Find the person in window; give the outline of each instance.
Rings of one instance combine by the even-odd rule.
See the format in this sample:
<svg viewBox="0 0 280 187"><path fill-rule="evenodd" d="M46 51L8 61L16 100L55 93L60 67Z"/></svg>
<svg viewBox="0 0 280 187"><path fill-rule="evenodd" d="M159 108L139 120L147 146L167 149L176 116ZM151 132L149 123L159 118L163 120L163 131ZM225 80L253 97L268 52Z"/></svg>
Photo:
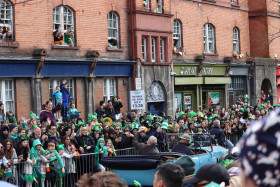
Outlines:
<svg viewBox="0 0 280 187"><path fill-rule="evenodd" d="M117 40L113 38L109 39L108 42L109 48L117 48Z"/></svg>
<svg viewBox="0 0 280 187"><path fill-rule="evenodd" d="M3 42L7 42L12 41L12 31L10 27L9 26L6 30L6 31L3 35Z"/></svg>
<svg viewBox="0 0 280 187"><path fill-rule="evenodd" d="M0 27L0 42L2 42L4 31L3 27Z"/></svg>
<svg viewBox="0 0 280 187"><path fill-rule="evenodd" d="M69 44L71 47L74 47L74 33L73 26L72 26L68 28L66 34L64 35L65 41L65 43Z"/></svg>
<svg viewBox="0 0 280 187"><path fill-rule="evenodd" d="M56 32L55 30L53 34L54 36L54 44L55 44L58 45L56 44L62 45L63 41L64 43L63 37L63 33L58 30L56 30Z"/></svg>
<svg viewBox="0 0 280 187"><path fill-rule="evenodd" d="M5 116L4 109L4 105L0 100L0 122L6 119Z"/></svg>

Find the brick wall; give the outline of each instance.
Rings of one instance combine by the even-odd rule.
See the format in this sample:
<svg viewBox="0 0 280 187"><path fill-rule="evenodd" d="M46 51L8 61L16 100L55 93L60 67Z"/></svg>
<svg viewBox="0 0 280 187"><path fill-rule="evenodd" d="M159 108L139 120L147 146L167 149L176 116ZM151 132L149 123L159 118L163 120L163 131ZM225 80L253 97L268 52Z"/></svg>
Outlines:
<svg viewBox="0 0 280 187"><path fill-rule="evenodd" d="M75 94L76 108L80 111L81 111L80 117L84 119L86 119L87 114L85 113L86 111L86 102L85 104L86 99L85 86L85 82L83 78L76 78L75 81Z"/></svg>
<svg viewBox="0 0 280 187"><path fill-rule="evenodd" d="M123 108L121 108L121 112L127 112L128 110L128 102L129 98L128 91L128 85L129 83L127 78L117 78L117 92L118 98L119 96L123 105Z"/></svg>
<svg viewBox="0 0 280 187"><path fill-rule="evenodd" d="M47 50L49 56L79 56L77 57L84 56L87 50L98 50L102 57L116 57L123 59L128 59L128 40L129 42L128 33L128 12L127 14L128 1L104 0L96 0L98 1L86 0L81 1L69 0L60 1L52 0L45 0L43 1L31 1L23 3L18 3L14 5L15 41L19 43L19 47L13 52L20 55L29 56L34 48L43 48ZM62 4L69 7L74 10L75 20L74 19L75 27L75 35L79 50L66 50L52 49L51 46L53 42L53 8ZM109 52L105 49L108 45L108 38L107 15L109 11L115 11L119 16L120 39L122 52ZM17 1L13 0L11 1L14 3Z"/></svg>
<svg viewBox="0 0 280 187"><path fill-rule="evenodd" d="M48 102L49 98L49 79L47 78L45 78L41 80L41 88L42 100L42 104L45 104L47 100ZM53 104L54 106L54 103Z"/></svg>
<svg viewBox="0 0 280 187"><path fill-rule="evenodd" d="M95 78L94 81L95 81L94 84L94 102L95 104L94 111L99 107L99 103L102 99L103 101L103 78Z"/></svg>
<svg viewBox="0 0 280 187"><path fill-rule="evenodd" d="M15 79L15 90L16 90L14 95L15 103L16 117L18 121L21 119L21 116L25 117L27 119L29 116L31 109L31 96L30 83L30 79L26 78L21 78L23 79Z"/></svg>
<svg viewBox="0 0 280 187"><path fill-rule="evenodd" d="M235 26L239 28L240 32L240 48L242 53L245 54L250 52L249 31L249 25L248 12L242 11L237 10L232 7L230 1L227 3L217 0L217 4L219 4L224 7L213 6L215 3L202 2L198 3L198 1L191 2L189 1L174 0L171 4L171 8L174 18L180 19L182 23L183 42L183 46L186 52L185 57L187 59L191 59L193 60L196 55L200 55L204 52L203 39L203 26L205 23L209 23L213 24L215 28L216 46L216 50L217 56L211 57L212 60L216 60L223 61L224 56L232 56L233 52L233 29ZM240 7L245 9L249 7L247 7ZM245 2L241 0L242 4ZM210 58L208 56L205 58Z"/></svg>

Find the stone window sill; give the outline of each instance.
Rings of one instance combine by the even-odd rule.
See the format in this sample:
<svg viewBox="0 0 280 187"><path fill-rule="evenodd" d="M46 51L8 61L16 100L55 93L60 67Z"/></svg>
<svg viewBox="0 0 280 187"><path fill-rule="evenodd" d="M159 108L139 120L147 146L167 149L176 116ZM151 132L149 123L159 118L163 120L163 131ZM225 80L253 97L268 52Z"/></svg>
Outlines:
<svg viewBox="0 0 280 187"><path fill-rule="evenodd" d="M121 48L114 48L106 47L106 51L111 52L123 52L123 49Z"/></svg>
<svg viewBox="0 0 280 187"><path fill-rule="evenodd" d="M52 49L56 49L67 50L79 50L79 47L77 46L72 47L68 46L60 46L52 45Z"/></svg>
<svg viewBox="0 0 280 187"><path fill-rule="evenodd" d="M216 1L214 0L201 0L203 1L212 3L216 3Z"/></svg>
<svg viewBox="0 0 280 187"><path fill-rule="evenodd" d="M218 56L218 53L203 53L204 56Z"/></svg>
<svg viewBox="0 0 280 187"><path fill-rule="evenodd" d="M165 63L159 62L142 62L142 65L145 66L168 66L172 65L172 63L166 62Z"/></svg>
<svg viewBox="0 0 280 187"><path fill-rule="evenodd" d="M240 5L237 3L231 3L231 6L236 8L240 8Z"/></svg>
<svg viewBox="0 0 280 187"><path fill-rule="evenodd" d="M19 47L19 43L17 42L1 42L0 45L0 47L4 47L17 48Z"/></svg>

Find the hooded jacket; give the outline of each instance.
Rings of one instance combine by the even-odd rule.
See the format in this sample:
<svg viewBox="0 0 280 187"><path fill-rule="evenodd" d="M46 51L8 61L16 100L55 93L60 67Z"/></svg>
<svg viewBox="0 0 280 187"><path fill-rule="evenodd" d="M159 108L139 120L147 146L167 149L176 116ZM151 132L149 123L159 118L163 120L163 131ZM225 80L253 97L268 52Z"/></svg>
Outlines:
<svg viewBox="0 0 280 187"><path fill-rule="evenodd" d="M11 137L9 137L9 132L8 134L4 134L3 132L5 128L6 129L9 131L9 127L7 125L3 125L0 130L0 143L3 144L3 142L7 139L11 140L13 144L13 147L16 147L16 143L14 139Z"/></svg>
<svg viewBox="0 0 280 187"><path fill-rule="evenodd" d="M105 142L106 141L102 138L100 138L97 143L95 149L95 153L101 153L101 150L99 149L102 149L103 154L106 155L108 154L105 146L103 145L104 146L100 146L100 142L103 141ZM96 158L96 164L97 166L100 165L99 160L99 155L98 155L94 158Z"/></svg>
<svg viewBox="0 0 280 187"><path fill-rule="evenodd" d="M35 167L39 167L40 163L39 161L41 160L41 156L42 156L46 155L44 153L44 148L43 150L42 145L39 139L37 139L33 141L33 145L30 151L30 155L31 161L34 157L36 161ZM41 149L39 152L36 148L37 145L41 145Z"/></svg>

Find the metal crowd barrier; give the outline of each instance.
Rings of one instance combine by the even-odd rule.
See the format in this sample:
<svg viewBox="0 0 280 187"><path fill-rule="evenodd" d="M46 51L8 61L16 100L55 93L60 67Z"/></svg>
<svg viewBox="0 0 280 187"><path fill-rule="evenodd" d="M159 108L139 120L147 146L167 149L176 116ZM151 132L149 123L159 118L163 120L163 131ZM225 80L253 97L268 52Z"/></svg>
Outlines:
<svg viewBox="0 0 280 187"><path fill-rule="evenodd" d="M38 169L33 168L33 172L36 176L37 181L33 181L33 186L40 187L74 187L76 183L83 174L88 173L94 173L99 171L98 164L97 160L101 158L104 154L96 153L91 153L89 154L82 154L74 156L70 159L65 159L65 163L66 173L63 177L58 173L53 172L53 176L49 180L44 177L39 177L41 173L38 173ZM13 172L12 176L6 177L0 175L0 179L21 187L25 187L26 185L23 178L24 176L24 165L26 163L18 163L13 165ZM130 148L115 150L117 156L133 155L137 155L137 150L133 147ZM51 168L51 172L53 171Z"/></svg>

